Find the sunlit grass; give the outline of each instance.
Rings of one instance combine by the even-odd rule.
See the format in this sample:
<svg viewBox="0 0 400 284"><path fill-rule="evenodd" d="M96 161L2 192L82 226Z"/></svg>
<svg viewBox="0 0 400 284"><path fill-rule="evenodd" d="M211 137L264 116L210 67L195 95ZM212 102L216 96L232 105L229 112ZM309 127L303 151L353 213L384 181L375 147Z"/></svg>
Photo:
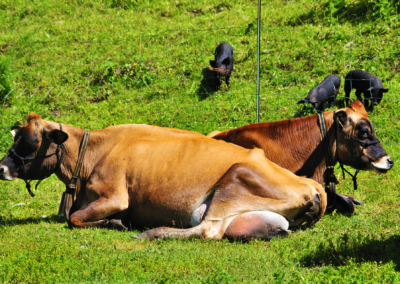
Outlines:
<svg viewBox="0 0 400 284"><path fill-rule="evenodd" d="M0 282L180 282L208 283L259 282L358 283L397 282L400 261L399 246L400 174L397 166L400 136L398 19L396 13L385 7L391 1L381 1L371 8L373 1L271 1L262 5L260 121L271 121L290 118L300 113L311 114L312 110L304 110L295 104L329 74L337 74L343 79L338 99L343 97L344 76L352 69L364 69L378 75L390 91L370 116L379 138L395 162L394 168L384 176L365 171L359 174L359 190L354 192L351 178L344 179L336 169L340 182L336 189L341 193L351 195L363 202L351 217L335 214L326 216L311 229L294 232L290 237L269 242L255 241L245 244L239 242L196 240L133 241L130 237L137 232L122 232L99 229L68 229L64 219L56 215L64 185L53 176L41 183L35 199L28 195L22 180L0 183ZM46 119L73 125L91 130L124 123L144 123L193 130L206 134L214 130L240 126L256 121L256 29L257 7L255 1L141 1L123 0L15 1L5 0L0 3L0 56L9 59L14 90L5 101L0 101L0 152L3 156L12 144L10 126L24 122L29 112L34 111ZM205 70L219 41L226 41L234 47L235 64L230 86L211 91L202 85ZM357 16L361 11L366 17Z"/></svg>

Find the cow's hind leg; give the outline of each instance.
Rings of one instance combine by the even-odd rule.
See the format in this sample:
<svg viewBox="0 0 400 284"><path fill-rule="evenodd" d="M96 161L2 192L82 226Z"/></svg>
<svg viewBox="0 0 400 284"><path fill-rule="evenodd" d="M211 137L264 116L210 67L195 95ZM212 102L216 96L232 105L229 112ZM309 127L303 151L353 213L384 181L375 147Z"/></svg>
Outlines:
<svg viewBox="0 0 400 284"><path fill-rule="evenodd" d="M239 240L246 241L252 239L260 239L269 240L275 237L285 237L290 234L289 227L289 222L282 216L273 212L263 211L255 211L241 214L234 218L226 230L223 237L232 240ZM202 222L200 225L190 229L179 229L164 227L162 227L146 231L131 238L136 239L140 239L145 238L152 241L155 238L163 238L167 237L171 238L182 238L182 239L190 237L197 238L205 237L204 234L212 225L212 221L210 225L209 222Z"/></svg>
<svg viewBox="0 0 400 284"><path fill-rule="evenodd" d="M187 229L181 229L165 227L161 227L149 230L146 231L140 234L136 235L131 238L135 239L144 239L152 240L156 238L174 238L183 239L192 237L195 238L199 238L204 237L203 233L210 224L203 222L195 227Z"/></svg>
<svg viewBox="0 0 400 284"><path fill-rule="evenodd" d="M326 204L326 194L321 186L314 181L315 188L306 183L301 182L301 178L295 177L299 180L293 180L293 185L287 184L282 185L278 181L290 178L286 172L281 176L280 172L271 173L275 180L271 180L270 176L266 176L265 172L254 165L246 164L235 164L228 171L216 184L213 189L215 193L211 201L210 206L203 221L196 227L188 229L159 228L147 231L134 237L151 239L155 238L172 237L176 238L199 237L214 239L221 239L232 222L232 228L227 232L233 237L242 237L249 235L270 238L270 234L279 234L283 230L287 230L288 225L283 221L289 218L293 226L301 225L306 222L310 226L322 217ZM253 224L244 228L241 221L248 217ZM251 211L262 211L261 216L250 215ZM272 212L276 212L274 216L267 214ZM236 221L231 222L240 215Z"/></svg>

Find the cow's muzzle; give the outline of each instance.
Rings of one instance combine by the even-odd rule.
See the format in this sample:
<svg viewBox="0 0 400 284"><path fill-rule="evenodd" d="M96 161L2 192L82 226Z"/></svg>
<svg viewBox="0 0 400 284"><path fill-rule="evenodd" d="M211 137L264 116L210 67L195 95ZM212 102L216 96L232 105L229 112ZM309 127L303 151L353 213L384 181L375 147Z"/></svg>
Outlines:
<svg viewBox="0 0 400 284"><path fill-rule="evenodd" d="M8 180L10 181L15 179L10 175L10 171L8 167L4 165L0 165L0 179L3 180Z"/></svg>
<svg viewBox="0 0 400 284"><path fill-rule="evenodd" d="M394 163L394 161L389 157L391 156L384 156L376 162L372 162L373 167L374 165L374 170L379 173L385 173L393 167Z"/></svg>

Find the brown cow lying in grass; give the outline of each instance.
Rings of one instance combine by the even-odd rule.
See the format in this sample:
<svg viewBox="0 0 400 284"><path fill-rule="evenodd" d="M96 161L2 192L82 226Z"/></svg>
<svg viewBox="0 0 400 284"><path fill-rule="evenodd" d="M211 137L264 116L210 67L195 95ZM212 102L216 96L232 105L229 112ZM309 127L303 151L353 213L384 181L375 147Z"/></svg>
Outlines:
<svg viewBox="0 0 400 284"><path fill-rule="evenodd" d="M249 149L257 147L263 149L267 158L280 166L289 170L297 175L311 178L323 185L326 181L326 161L317 115L307 117L268 123L253 124L222 132L218 131L211 132L208 136L236 144ZM373 170L379 173L384 173L391 169L394 163L380 143L375 144L364 147L360 142L353 139L354 137L365 143L378 140L374 133L374 128L361 102L355 101L347 108L335 111L338 124L334 123L333 111L324 113L329 139L329 147L334 164L339 162L359 170ZM336 194L336 201L331 210L336 209L341 213L354 212L353 202L357 204L357 200L349 196ZM353 138L344 133L350 134ZM344 131L339 131L339 127Z"/></svg>
<svg viewBox="0 0 400 284"><path fill-rule="evenodd" d="M73 195L73 203L69 216L70 225L76 227L139 227L176 226L181 228L159 228L144 232L135 238L179 237L184 238L191 236L218 239L223 237L240 238L252 237L268 239L276 235L288 235L289 229L300 225L311 226L324 215L327 199L323 186L311 179L299 177L269 161L260 149L248 150L233 144L215 140L194 132L146 125L119 125L91 132L76 189ZM77 161L84 130L71 126L43 120L38 114L30 113L26 124L14 128L14 143L0 163L0 178L4 180L23 179L42 179L53 173L67 185L71 180Z"/></svg>

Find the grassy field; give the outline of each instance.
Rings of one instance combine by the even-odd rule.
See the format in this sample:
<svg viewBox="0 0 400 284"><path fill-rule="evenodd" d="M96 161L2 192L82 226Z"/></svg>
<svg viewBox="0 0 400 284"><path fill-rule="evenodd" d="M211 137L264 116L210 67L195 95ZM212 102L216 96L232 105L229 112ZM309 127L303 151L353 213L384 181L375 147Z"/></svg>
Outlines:
<svg viewBox="0 0 400 284"><path fill-rule="evenodd" d="M337 187L338 192L354 196L363 202L352 216L333 214L325 217L311 229L295 232L290 237L267 242L255 240L245 244L239 242L196 240L133 241L130 237L138 232L122 232L99 229L68 229L65 219L56 215L64 186L53 176L42 182L35 198L28 196L23 180L0 182L0 282L100 282L213 283L254 282L279 283L283 282L326 283L399 283L400 257L399 200L400 172L397 165L400 156L399 55L399 7L395 1L383 0L281 1L273 0L262 4L260 121L274 121L312 113L311 109L297 106L296 102L329 74L338 74L342 81L349 70L362 69L378 75L389 91L370 117L374 124L377 135L395 162L394 168L384 175L367 172L359 173L359 190L354 192L351 179L344 179L336 169L340 183ZM34 111L46 119L81 127L89 130L125 123L144 123L193 130L206 134L214 130L236 127L256 121L256 54L257 6L254 1L226 1L218 0L188 1L94 0L43 1L1 0L0 8L0 156L4 155L12 144L10 126L25 121L29 112ZM223 40L234 47L235 65L229 88L224 84L217 91L207 86L209 60L213 58L215 47ZM340 102L344 95L342 86L338 97Z"/></svg>

